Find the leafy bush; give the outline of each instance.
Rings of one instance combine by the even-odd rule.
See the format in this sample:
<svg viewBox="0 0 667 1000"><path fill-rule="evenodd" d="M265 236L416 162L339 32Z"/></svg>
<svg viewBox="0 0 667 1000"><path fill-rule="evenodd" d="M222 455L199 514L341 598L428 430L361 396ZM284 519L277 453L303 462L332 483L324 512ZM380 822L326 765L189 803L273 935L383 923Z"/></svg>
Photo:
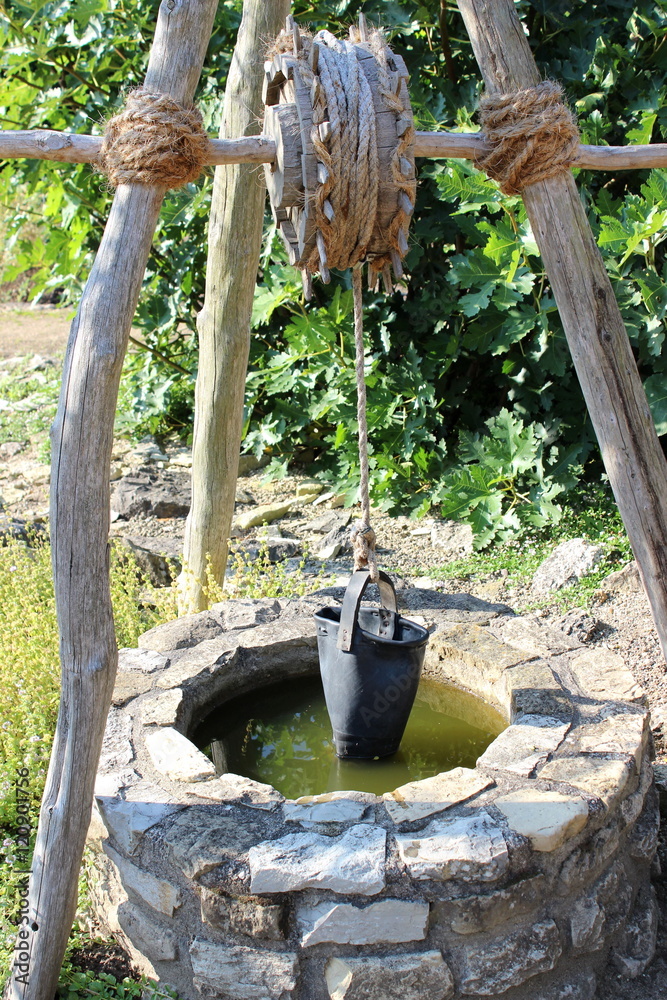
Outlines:
<svg viewBox="0 0 667 1000"><path fill-rule="evenodd" d="M556 517L573 483L600 478L601 462L553 297L520 198L506 198L467 162L451 160L422 163L407 269L411 280L389 297L365 293L373 500L384 508L425 512L433 504L476 524L480 546ZM294 272L284 263L267 220L246 401L245 449L272 454L274 475L297 460L353 499L358 480L348 279L338 275L327 288L317 284L314 303L304 306ZM0 62L6 82L0 108L8 127L45 125L87 131L120 104L122 89L142 79L157 3L139 7L135 0L87 0L86 4L8 0L0 22ZM658 142L667 136L667 10L653 0L521 0L516 4L541 73L560 80L579 118L584 143ZM123 382L125 427L163 434L174 428L189 436L196 362L195 316L202 303L209 178L168 196L156 236L136 319L149 350L129 355ZM622 310L659 433L667 433L667 373L661 352L667 306L665 236L667 173L658 171L579 172L580 190ZM420 128L472 130L481 79L457 7L430 0L296 2L293 10L302 20L340 32L361 10L386 25L391 42L409 66L411 99ZM0 172L0 197L13 205L13 272L33 268L36 294L59 288L64 297L76 298L98 240L110 195L89 168L22 161ZM228 0L220 8L198 96L209 127L215 127L241 4ZM41 200L49 235L24 237L37 198ZM505 450L513 441L523 456L516 467ZM491 439L502 431L501 455Z"/></svg>

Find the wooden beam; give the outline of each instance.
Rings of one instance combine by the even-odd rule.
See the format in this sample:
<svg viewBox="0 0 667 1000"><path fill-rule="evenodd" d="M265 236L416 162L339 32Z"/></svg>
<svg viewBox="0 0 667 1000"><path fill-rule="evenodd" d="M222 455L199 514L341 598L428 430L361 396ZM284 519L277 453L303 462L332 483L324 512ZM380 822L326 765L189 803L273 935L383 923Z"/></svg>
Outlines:
<svg viewBox="0 0 667 1000"><path fill-rule="evenodd" d="M179 578L179 614L201 611L208 606L204 588L208 572L220 587L224 581L234 506L242 432L245 385L250 344L252 309L261 249L266 189L262 170L240 164L215 172L209 223L205 299L197 324L199 335L199 360L196 386L192 466L192 502L186 523L183 553L183 572ZM265 77L262 39L276 37L290 10L290 0L244 0L242 19L227 80L220 135L237 134L256 129L262 113L262 89Z"/></svg>
<svg viewBox="0 0 667 1000"><path fill-rule="evenodd" d="M523 190L524 202L552 287L575 366L614 494L641 572L664 653L667 660L667 468L617 302L572 175L569 171L531 185ZM489 93L506 92L535 86L541 79L512 0L457 0Z"/></svg>
<svg viewBox="0 0 667 1000"><path fill-rule="evenodd" d="M25 131L0 131L0 159L32 158L74 163L96 163L103 137L36 129ZM642 169L667 166L667 144L652 144L632 146L593 146L581 144L574 167L598 170L619 170ZM431 132L416 131L414 156L422 158L455 158L474 159L487 149L484 135L480 133ZM270 136L245 136L241 138L210 139L210 150L207 160L207 165L221 165L237 163L271 163L275 158L275 142Z"/></svg>
<svg viewBox="0 0 667 1000"><path fill-rule="evenodd" d="M116 673L117 655L108 578L109 472L118 386L129 333L165 188L146 185L124 185L117 189L105 231L72 328L66 354L59 407L52 430L51 538L62 669L62 687L57 729L41 808L29 892L29 919L21 928L21 952L29 955L27 973L22 977L14 967L7 987L12 1000L53 1000L62 959L76 909L79 868L90 818L96 772ZM218 0L162 0L145 85L183 102L192 101L211 32Z"/></svg>

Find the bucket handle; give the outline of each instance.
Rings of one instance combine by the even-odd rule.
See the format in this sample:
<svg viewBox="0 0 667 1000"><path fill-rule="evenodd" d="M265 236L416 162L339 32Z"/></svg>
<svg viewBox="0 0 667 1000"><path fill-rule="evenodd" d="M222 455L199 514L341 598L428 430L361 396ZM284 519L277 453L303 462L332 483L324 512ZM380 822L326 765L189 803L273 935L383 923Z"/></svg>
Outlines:
<svg viewBox="0 0 667 1000"><path fill-rule="evenodd" d="M361 570L354 573L351 577L345 592L341 613L337 643L337 648L343 651L350 651L352 647L361 601L370 580L369 570ZM393 582L385 572L379 570L379 580L378 584L382 606L397 614L397 603L395 590Z"/></svg>

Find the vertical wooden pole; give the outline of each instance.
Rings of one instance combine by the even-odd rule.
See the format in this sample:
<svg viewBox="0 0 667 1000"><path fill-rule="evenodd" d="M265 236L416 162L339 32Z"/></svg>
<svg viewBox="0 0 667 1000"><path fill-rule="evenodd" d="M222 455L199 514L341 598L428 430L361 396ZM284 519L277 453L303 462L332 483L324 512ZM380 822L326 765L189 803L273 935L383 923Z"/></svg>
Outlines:
<svg viewBox="0 0 667 1000"><path fill-rule="evenodd" d="M667 468L617 302L571 173L567 172L526 187L522 194L559 310L574 363L621 516L640 569L663 651L667 660ZM508 92L537 85L541 78L512 0L457 0L489 93Z"/></svg>
<svg viewBox="0 0 667 1000"><path fill-rule="evenodd" d="M108 579L109 473L117 392L127 341L165 188L132 184L118 187L105 231L70 334L58 411L52 432L51 536L62 667L62 687L57 729L40 815L30 888L28 922L21 927L21 952L28 960L12 968L8 989L11 1000L53 1000L65 947L75 913L79 870L91 809L96 771L116 672L117 656ZM162 0L145 83L150 90L163 92L184 103L193 100L217 8L217 0Z"/></svg>
<svg viewBox="0 0 667 1000"><path fill-rule="evenodd" d="M199 362L196 388L192 478L192 504L186 525L183 559L185 569L179 581L179 610L181 614L202 610L207 606L203 589L208 567L218 585L224 580L234 503L242 428L245 382L249 350L252 305L260 254L265 200L264 172L254 164L241 164L216 167L210 218L205 300L198 322L199 338ZM283 26L290 7L290 0L244 0L242 20L227 81L220 138L261 133L264 48Z"/></svg>

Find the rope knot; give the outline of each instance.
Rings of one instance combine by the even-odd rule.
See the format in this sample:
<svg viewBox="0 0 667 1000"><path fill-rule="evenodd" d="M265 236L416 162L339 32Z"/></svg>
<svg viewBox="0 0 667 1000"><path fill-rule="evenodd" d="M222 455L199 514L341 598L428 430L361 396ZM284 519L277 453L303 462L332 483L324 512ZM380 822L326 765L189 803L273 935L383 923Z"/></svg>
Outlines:
<svg viewBox="0 0 667 1000"><path fill-rule="evenodd" d="M199 110L195 106L186 107L163 93L153 93L139 88L129 93L124 109L107 122L99 163L112 186L130 183L161 185L167 188L177 188L198 178L206 159L209 143Z"/></svg>
<svg viewBox="0 0 667 1000"><path fill-rule="evenodd" d="M527 186L568 170L577 157L579 133L576 121L571 111L564 105L562 88L551 81L545 81L534 87L505 94L485 95L480 102L479 115L480 124L490 147L489 151L477 157L475 164L500 184L501 191L506 194L517 194Z"/></svg>
<svg viewBox="0 0 667 1000"><path fill-rule="evenodd" d="M371 581L377 583L379 577L376 559L376 534L368 522L360 521L352 529L350 535L353 546L354 560L354 570L369 569Z"/></svg>

